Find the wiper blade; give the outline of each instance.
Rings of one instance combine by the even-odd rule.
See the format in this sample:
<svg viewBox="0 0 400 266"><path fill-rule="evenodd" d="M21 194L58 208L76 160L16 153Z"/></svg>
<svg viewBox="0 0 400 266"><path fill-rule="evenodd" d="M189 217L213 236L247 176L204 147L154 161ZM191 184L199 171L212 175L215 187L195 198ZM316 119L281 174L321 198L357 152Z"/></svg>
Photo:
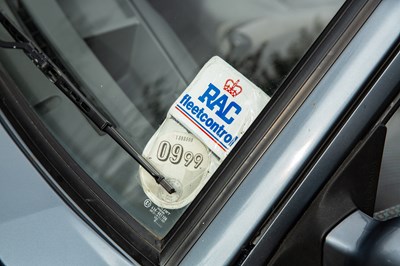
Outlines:
<svg viewBox="0 0 400 266"><path fill-rule="evenodd" d="M111 122L100 112L94 106L57 66L51 61L47 55L43 53L39 47L29 39L26 35L16 28L4 13L3 11L0 11L0 22L3 26L13 38L16 42L12 42L0 40L0 48L18 49L23 50L26 55L30 58L37 68L67 96L100 130L108 134L113 139L154 178L157 183L159 184L170 194L174 193L175 189L167 181L164 176L157 171L121 134Z"/></svg>

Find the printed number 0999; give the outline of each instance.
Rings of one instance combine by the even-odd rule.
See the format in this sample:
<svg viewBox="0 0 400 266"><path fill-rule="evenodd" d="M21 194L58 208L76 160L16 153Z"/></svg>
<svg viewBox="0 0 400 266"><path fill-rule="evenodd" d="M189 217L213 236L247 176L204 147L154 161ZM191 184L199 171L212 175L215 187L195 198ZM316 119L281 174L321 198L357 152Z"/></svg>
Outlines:
<svg viewBox="0 0 400 266"><path fill-rule="evenodd" d="M194 168L197 169L201 164L203 160L203 155L199 153L193 154L193 152L189 151L185 152L183 146L179 144L176 144L171 147L171 144L167 141L161 141L158 148L157 152L157 156L158 160L163 161L165 161L169 159L170 162L174 164L179 164L182 160L183 158L184 162L184 166L187 167L193 162L194 164Z"/></svg>

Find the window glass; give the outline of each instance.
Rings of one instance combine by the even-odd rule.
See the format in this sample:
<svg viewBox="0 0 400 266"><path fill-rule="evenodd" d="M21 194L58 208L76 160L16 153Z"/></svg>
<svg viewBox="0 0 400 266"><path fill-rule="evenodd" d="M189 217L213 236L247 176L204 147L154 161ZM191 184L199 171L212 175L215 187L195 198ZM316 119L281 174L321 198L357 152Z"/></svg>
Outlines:
<svg viewBox="0 0 400 266"><path fill-rule="evenodd" d="M202 0L171 1L153 0L146 1L138 0L20 0L16 6L16 14L38 44L67 74L82 91L145 158L159 170L177 191L171 195L154 183L148 173L108 136L99 130L21 54L10 51L0 51L2 61L38 114L57 139L87 173L117 202L134 218L160 240L166 235L242 135L263 108L283 80L340 7L342 0L280 0ZM223 82L217 86L212 83L211 79ZM245 87L251 87L251 92L247 94ZM234 119L242 121L235 127ZM241 101L239 94L246 95Z"/></svg>

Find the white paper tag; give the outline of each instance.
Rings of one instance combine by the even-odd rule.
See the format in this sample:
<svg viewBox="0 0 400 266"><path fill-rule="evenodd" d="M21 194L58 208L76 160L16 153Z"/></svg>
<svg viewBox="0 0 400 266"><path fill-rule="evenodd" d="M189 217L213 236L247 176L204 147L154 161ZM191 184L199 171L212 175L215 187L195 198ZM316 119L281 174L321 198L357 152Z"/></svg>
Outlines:
<svg viewBox="0 0 400 266"><path fill-rule="evenodd" d="M235 145L263 108L270 99L264 92L252 83L240 73L220 58L216 56L208 61L188 87L172 106L169 112L171 115L210 148L219 158L224 159L229 152Z"/></svg>
<svg viewBox="0 0 400 266"><path fill-rule="evenodd" d="M213 57L206 64L188 87L171 107L165 120L147 144L142 155L158 170L175 189L175 193L169 194L160 186L148 172L141 167L138 174L144 191L151 201L162 208L173 209L179 209L191 203L210 178L226 156L235 145L270 99L265 93L219 57Z"/></svg>
<svg viewBox="0 0 400 266"><path fill-rule="evenodd" d="M149 173L142 168L139 171L140 180L145 193L155 204L161 207L169 209L178 209L183 207L192 201L207 181L209 176L209 169L211 161L211 152L203 143L169 116L160 127L156 134L152 138L146 147L143 153L144 157L159 171L174 188L176 192L169 194L164 188L159 185Z"/></svg>

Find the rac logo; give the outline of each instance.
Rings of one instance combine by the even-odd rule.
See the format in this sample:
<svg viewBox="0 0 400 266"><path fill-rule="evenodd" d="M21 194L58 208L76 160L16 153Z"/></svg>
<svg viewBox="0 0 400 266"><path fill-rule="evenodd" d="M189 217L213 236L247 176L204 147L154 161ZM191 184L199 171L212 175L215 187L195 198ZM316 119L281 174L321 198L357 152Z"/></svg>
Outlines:
<svg viewBox="0 0 400 266"><path fill-rule="evenodd" d="M242 108L237 103L233 101L229 101L228 97L225 93L220 96L221 92L217 87L210 83L206 91L198 98L202 103L206 103L206 105L210 110L214 111L215 109L215 114L225 122L225 123L230 124L234 121L233 115L235 114L237 115L241 112ZM239 79L235 85L237 86ZM241 91L241 86L240 89Z"/></svg>

